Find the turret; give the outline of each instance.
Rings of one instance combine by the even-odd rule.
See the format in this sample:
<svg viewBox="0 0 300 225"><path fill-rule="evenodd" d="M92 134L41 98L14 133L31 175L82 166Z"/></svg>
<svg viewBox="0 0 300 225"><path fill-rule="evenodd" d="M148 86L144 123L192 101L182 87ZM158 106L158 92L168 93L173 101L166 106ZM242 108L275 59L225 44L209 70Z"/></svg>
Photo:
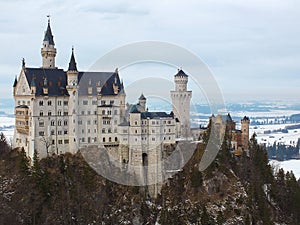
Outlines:
<svg viewBox="0 0 300 225"><path fill-rule="evenodd" d="M249 129L250 121L249 117L243 116L245 117L241 120L241 124L242 138L242 145L245 150L248 150L249 148Z"/></svg>
<svg viewBox="0 0 300 225"><path fill-rule="evenodd" d="M175 87L175 91L187 91L188 75L186 74L185 73L182 69L178 69L178 73L174 76Z"/></svg>
<svg viewBox="0 0 300 225"><path fill-rule="evenodd" d="M141 112L145 112L146 110L146 99L144 95L142 93L141 96L139 98L139 111Z"/></svg>
<svg viewBox="0 0 300 225"><path fill-rule="evenodd" d="M43 41L43 47L41 48L41 52L43 63L42 67L45 68L55 68L55 64L56 50L54 40L51 29L50 24L50 17L48 20L48 24Z"/></svg>
<svg viewBox="0 0 300 225"><path fill-rule="evenodd" d="M68 79L67 86L69 88L76 87L78 83L78 74L77 65L74 54L74 48L72 48L72 51L71 56L67 73L67 81Z"/></svg>

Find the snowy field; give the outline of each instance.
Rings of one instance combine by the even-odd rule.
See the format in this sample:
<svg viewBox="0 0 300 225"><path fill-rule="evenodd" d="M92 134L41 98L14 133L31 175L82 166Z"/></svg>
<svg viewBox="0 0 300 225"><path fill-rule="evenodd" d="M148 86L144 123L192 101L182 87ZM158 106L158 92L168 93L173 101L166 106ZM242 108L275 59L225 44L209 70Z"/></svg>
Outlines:
<svg viewBox="0 0 300 225"><path fill-rule="evenodd" d="M297 142L300 137L300 129L298 129L288 130L288 133L278 132L273 132L276 130L283 129L287 126L294 125L292 124L276 124L272 125L263 125L251 126L250 129L250 135L251 137L255 131L256 134L258 143L262 143L267 145L268 146L273 145L276 140L276 143L279 143L287 145L291 145L296 146ZM271 133L265 133L263 132L268 132L266 131L271 131Z"/></svg>
<svg viewBox="0 0 300 225"><path fill-rule="evenodd" d="M289 171L293 171L294 174L298 181L299 178L300 180L300 160L289 160L280 162L275 160L270 160L270 165L274 166L275 170L278 170L279 168L283 168L285 172Z"/></svg>

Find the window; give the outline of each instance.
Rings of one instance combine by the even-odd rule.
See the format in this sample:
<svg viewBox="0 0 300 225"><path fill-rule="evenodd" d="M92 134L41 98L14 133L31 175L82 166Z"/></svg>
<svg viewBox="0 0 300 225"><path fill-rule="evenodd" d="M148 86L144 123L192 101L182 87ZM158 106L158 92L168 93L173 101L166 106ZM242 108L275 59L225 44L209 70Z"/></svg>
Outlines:
<svg viewBox="0 0 300 225"><path fill-rule="evenodd" d="M45 121L41 120L39 122L39 127L44 127L44 122Z"/></svg>
<svg viewBox="0 0 300 225"><path fill-rule="evenodd" d="M94 120L94 124L97 125L97 120Z"/></svg>
<svg viewBox="0 0 300 225"><path fill-rule="evenodd" d="M60 129L58 132L58 135L62 135L62 131Z"/></svg>
<svg viewBox="0 0 300 225"><path fill-rule="evenodd" d="M69 140L67 138L65 141L64 139L64 144L69 144Z"/></svg>
<svg viewBox="0 0 300 225"><path fill-rule="evenodd" d="M68 101L64 101L64 106L67 106L68 105Z"/></svg>
<svg viewBox="0 0 300 225"><path fill-rule="evenodd" d="M105 105L105 100L101 100L101 105Z"/></svg>
<svg viewBox="0 0 300 225"><path fill-rule="evenodd" d="M105 142L105 137L103 137L103 142Z"/></svg>
<svg viewBox="0 0 300 225"><path fill-rule="evenodd" d="M102 115L105 115L105 110L102 110Z"/></svg>
<svg viewBox="0 0 300 225"><path fill-rule="evenodd" d="M68 121L66 120L64 120L64 126L67 126L68 125Z"/></svg>
<svg viewBox="0 0 300 225"><path fill-rule="evenodd" d="M112 137L109 137L109 141L110 143L112 139L110 138Z"/></svg>
<svg viewBox="0 0 300 225"><path fill-rule="evenodd" d="M109 109L108 111L108 115L111 115L111 111Z"/></svg>
<svg viewBox="0 0 300 225"><path fill-rule="evenodd" d="M108 133L111 133L111 128L108 128Z"/></svg>
<svg viewBox="0 0 300 225"><path fill-rule="evenodd" d="M87 124L90 125L91 123L90 119L89 121L88 119Z"/></svg>
<svg viewBox="0 0 300 225"><path fill-rule="evenodd" d="M52 101L50 100L47 102L49 107L50 106L52 105Z"/></svg>
<svg viewBox="0 0 300 225"><path fill-rule="evenodd" d="M102 133L105 133L105 128L103 128L102 131Z"/></svg>
<svg viewBox="0 0 300 225"><path fill-rule="evenodd" d="M39 134L39 136L44 136L44 131L40 131Z"/></svg>
<svg viewBox="0 0 300 225"><path fill-rule="evenodd" d="M63 143L62 140L58 140L58 144L62 144Z"/></svg>
<svg viewBox="0 0 300 225"><path fill-rule="evenodd" d="M155 125L155 121L152 121L152 125Z"/></svg>
<svg viewBox="0 0 300 225"><path fill-rule="evenodd" d="M62 101L59 100L57 103L58 106L61 106L62 105Z"/></svg>
<svg viewBox="0 0 300 225"><path fill-rule="evenodd" d="M68 112L66 110L64 113L64 116L68 116Z"/></svg>
<svg viewBox="0 0 300 225"><path fill-rule="evenodd" d="M113 105L114 104L114 100L110 100L110 105Z"/></svg>
<svg viewBox="0 0 300 225"><path fill-rule="evenodd" d="M82 129L82 134L84 134L84 129Z"/></svg>
<svg viewBox="0 0 300 225"><path fill-rule="evenodd" d="M51 135L55 135L55 134L54 130L51 130Z"/></svg>
<svg viewBox="0 0 300 225"><path fill-rule="evenodd" d="M64 130L64 134L68 134L68 131L66 130Z"/></svg>
<svg viewBox="0 0 300 225"><path fill-rule="evenodd" d="M85 138L82 138L82 142L85 142Z"/></svg>
<svg viewBox="0 0 300 225"><path fill-rule="evenodd" d="M135 130L136 135L137 134L137 130Z"/></svg>
<svg viewBox="0 0 300 225"><path fill-rule="evenodd" d="M88 105L88 101L87 100L83 100L83 105Z"/></svg>
<svg viewBox="0 0 300 225"><path fill-rule="evenodd" d="M155 133L155 130L152 130L152 133Z"/></svg>
<svg viewBox="0 0 300 225"><path fill-rule="evenodd" d="M48 116L51 116L52 114L52 112L50 111L48 111Z"/></svg>
<svg viewBox="0 0 300 225"><path fill-rule="evenodd" d="M56 144L55 143L55 140L52 140L52 145Z"/></svg>
<svg viewBox="0 0 300 225"><path fill-rule="evenodd" d="M61 126L62 125L62 121L60 119L58 122L58 126Z"/></svg>
<svg viewBox="0 0 300 225"><path fill-rule="evenodd" d="M97 101L95 100L93 100L92 103L92 105L97 105Z"/></svg>
<svg viewBox="0 0 300 225"><path fill-rule="evenodd" d="M78 125L82 125L82 120L79 120L78 123Z"/></svg>
<svg viewBox="0 0 300 225"><path fill-rule="evenodd" d="M115 142L119 141L118 140L117 136L116 138L115 136Z"/></svg>
<svg viewBox="0 0 300 225"><path fill-rule="evenodd" d="M89 116L91 113L89 110L88 112L87 112Z"/></svg>
<svg viewBox="0 0 300 225"><path fill-rule="evenodd" d="M152 141L155 141L155 138L152 138Z"/></svg>
<svg viewBox="0 0 300 225"><path fill-rule="evenodd" d="M97 129L94 129L94 133L97 133Z"/></svg>
<svg viewBox="0 0 300 225"><path fill-rule="evenodd" d="M55 126L55 121L53 120L51 120L51 126Z"/></svg>
<svg viewBox="0 0 300 225"><path fill-rule="evenodd" d="M62 114L61 110L59 110L58 113L59 116L63 115Z"/></svg>
<svg viewBox="0 0 300 225"><path fill-rule="evenodd" d="M137 123L139 122L135 121L135 125L139 124Z"/></svg>
<svg viewBox="0 0 300 225"><path fill-rule="evenodd" d="M84 115L84 111L83 112L82 110L81 115Z"/></svg>
<svg viewBox="0 0 300 225"><path fill-rule="evenodd" d="M90 129L88 129L88 133L90 133Z"/></svg>
<svg viewBox="0 0 300 225"><path fill-rule="evenodd" d="M43 116L43 111L40 111L40 116Z"/></svg>
<svg viewBox="0 0 300 225"><path fill-rule="evenodd" d="M43 106L43 101L39 101L39 106Z"/></svg>

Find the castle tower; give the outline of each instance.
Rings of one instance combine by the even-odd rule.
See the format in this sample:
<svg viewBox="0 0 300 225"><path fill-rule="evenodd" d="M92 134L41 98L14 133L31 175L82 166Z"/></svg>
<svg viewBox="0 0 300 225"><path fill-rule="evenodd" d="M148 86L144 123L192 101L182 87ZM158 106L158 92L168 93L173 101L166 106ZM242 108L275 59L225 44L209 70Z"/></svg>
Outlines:
<svg viewBox="0 0 300 225"><path fill-rule="evenodd" d="M139 111L141 112L145 112L146 110L146 99L144 95L142 93L141 96L139 98Z"/></svg>
<svg viewBox="0 0 300 225"><path fill-rule="evenodd" d="M70 138L69 151L75 153L78 149L79 145L79 141L77 136L78 128L78 123L77 119L78 111L78 105L76 104L78 101L78 85L77 87L78 73L77 66L74 54L74 48L72 48L72 51L68 69L67 74L67 89L70 97L69 98L68 105L69 127L69 134Z"/></svg>
<svg viewBox="0 0 300 225"><path fill-rule="evenodd" d="M187 91L188 75L184 73L184 71L180 69L179 69L177 74L174 77L175 87L175 91L171 91L172 106L175 117L179 119L180 125L180 136L186 138L190 137L190 102L192 95L192 91Z"/></svg>
<svg viewBox="0 0 300 225"><path fill-rule="evenodd" d="M55 68L55 64L56 50L52 33L50 25L50 19L49 17L48 22L47 30L46 30L43 42L43 47L41 48L42 62L43 60L42 68Z"/></svg>
<svg viewBox="0 0 300 225"><path fill-rule="evenodd" d="M241 121L241 125L242 137L242 145L244 150L248 150L249 148L249 130L250 120L249 118L245 116Z"/></svg>

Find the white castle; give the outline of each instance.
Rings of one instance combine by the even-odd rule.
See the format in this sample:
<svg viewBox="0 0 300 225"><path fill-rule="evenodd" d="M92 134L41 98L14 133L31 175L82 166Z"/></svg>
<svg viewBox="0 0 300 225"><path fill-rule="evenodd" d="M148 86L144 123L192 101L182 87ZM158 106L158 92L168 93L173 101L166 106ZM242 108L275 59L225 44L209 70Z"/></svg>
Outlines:
<svg viewBox="0 0 300 225"><path fill-rule="evenodd" d="M126 96L124 87L117 70L113 72L84 72L78 71L73 48L67 72L57 68L55 62L56 50L49 19L41 50L42 60L42 68L31 68L26 66L23 59L20 75L14 81L13 92L15 103L15 127L13 143L14 147L23 147L27 155L31 158L36 150L41 158L54 154L62 154L67 152L76 153L80 147L97 146L103 146L116 158L121 162L133 165L141 165L154 163L161 159L164 146L175 144L180 140L190 138L190 101L193 93L187 90L188 77L181 68L174 77L175 89L171 93L173 109L172 113L160 112L149 112L146 106L146 99L143 94L139 98L137 104L126 104Z"/></svg>

